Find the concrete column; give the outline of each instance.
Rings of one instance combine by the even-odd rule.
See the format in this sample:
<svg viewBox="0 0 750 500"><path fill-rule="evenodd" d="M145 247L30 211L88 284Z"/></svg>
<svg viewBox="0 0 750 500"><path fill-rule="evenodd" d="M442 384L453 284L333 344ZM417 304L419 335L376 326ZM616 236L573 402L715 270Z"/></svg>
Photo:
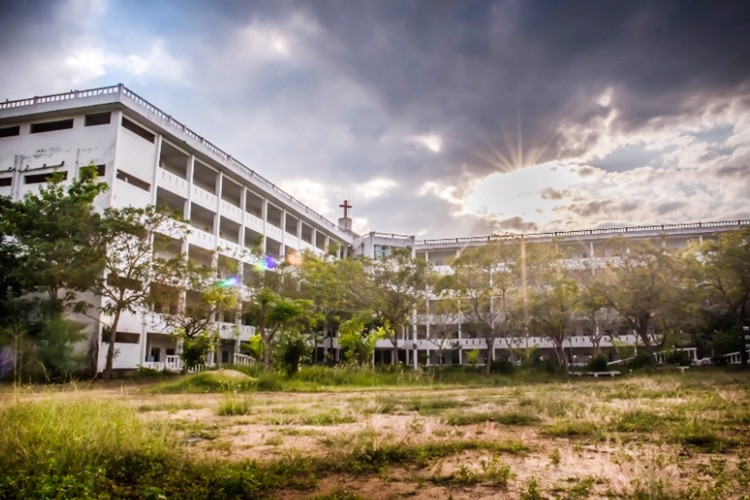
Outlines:
<svg viewBox="0 0 750 500"><path fill-rule="evenodd" d="M260 251L262 255L266 255L267 251L267 229L268 221L267 223L268 209L268 200L264 198L262 200L262 207L261 211L263 239L261 246Z"/></svg>
<svg viewBox="0 0 750 500"><path fill-rule="evenodd" d="M281 220L281 242L279 259L284 261L286 254L286 247L287 233L286 229L287 211L284 209L282 209Z"/></svg>
<svg viewBox="0 0 750 500"><path fill-rule="evenodd" d="M215 184L215 194L217 198L215 209L214 222L214 229L213 233L216 238L219 238L220 230L220 224L221 220L220 216L221 210L221 195L223 183L223 174L219 171Z"/></svg>
<svg viewBox="0 0 750 500"><path fill-rule="evenodd" d="M155 155L153 171L151 182L152 189L151 196L151 205L156 205L157 197L157 185L159 161L163 137L159 134L157 134L155 141L156 146L155 151Z"/></svg>

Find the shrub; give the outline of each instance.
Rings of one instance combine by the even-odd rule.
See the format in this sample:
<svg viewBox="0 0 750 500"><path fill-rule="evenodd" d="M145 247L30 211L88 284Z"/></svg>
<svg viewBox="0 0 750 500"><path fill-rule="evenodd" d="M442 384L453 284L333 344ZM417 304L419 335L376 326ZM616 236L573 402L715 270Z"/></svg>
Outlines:
<svg viewBox="0 0 750 500"><path fill-rule="evenodd" d="M258 380L254 378L233 370L220 369L215 371L206 371L195 374L183 376L173 381L168 381L160 383L152 387L151 391L157 393L203 393L218 392L245 391L254 389L258 385Z"/></svg>
<svg viewBox="0 0 750 500"><path fill-rule="evenodd" d="M587 364L588 369L593 372L599 372L608 371L608 360L606 356L602 354L598 354L590 358Z"/></svg>
<svg viewBox="0 0 750 500"><path fill-rule="evenodd" d="M646 352L641 352L632 359L628 361L627 366L631 368L640 368L649 367L653 366L654 362L654 357Z"/></svg>
<svg viewBox="0 0 750 500"><path fill-rule="evenodd" d="M670 352L666 358L666 363L674 365L683 366L690 366L692 363L692 359L686 351L675 351Z"/></svg>
<svg viewBox="0 0 750 500"><path fill-rule="evenodd" d="M491 364L491 372L494 373L509 375L515 371L515 365L510 361L506 359L495 359Z"/></svg>

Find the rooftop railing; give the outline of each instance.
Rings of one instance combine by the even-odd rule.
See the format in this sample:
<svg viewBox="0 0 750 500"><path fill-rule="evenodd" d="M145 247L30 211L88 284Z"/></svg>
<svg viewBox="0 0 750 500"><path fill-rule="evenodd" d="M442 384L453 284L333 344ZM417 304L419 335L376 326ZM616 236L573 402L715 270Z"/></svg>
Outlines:
<svg viewBox="0 0 750 500"><path fill-rule="evenodd" d="M529 240L550 239L566 237L595 236L615 236L619 234L633 234L651 232L664 232L683 229L690 230L708 228L719 228L738 227L750 225L750 220L721 221L640 226L566 231L531 233L526 234L520 233L492 234L487 236L459 238L428 239L415 241L415 246L476 243L522 239Z"/></svg>
<svg viewBox="0 0 750 500"><path fill-rule="evenodd" d="M169 128L180 131L218 157L227 162L233 167L287 201L290 205L306 215L318 221L322 226L327 227L336 231L340 231L337 225L289 194L212 143L123 85L123 84L80 91L75 91L4 102L0 102L0 110L16 108L41 104L58 102L104 95L117 94L124 96L141 108L160 119Z"/></svg>

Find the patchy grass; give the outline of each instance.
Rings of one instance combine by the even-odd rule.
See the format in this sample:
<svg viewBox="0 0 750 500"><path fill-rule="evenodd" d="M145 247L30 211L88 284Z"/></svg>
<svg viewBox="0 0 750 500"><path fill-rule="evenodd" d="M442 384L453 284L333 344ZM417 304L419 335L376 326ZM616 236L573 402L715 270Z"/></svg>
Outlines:
<svg viewBox="0 0 750 500"><path fill-rule="evenodd" d="M252 406L252 398L245 396L239 396L235 394L230 394L225 396L218 406L216 412L220 416L230 416L247 415L250 413Z"/></svg>
<svg viewBox="0 0 750 500"><path fill-rule="evenodd" d="M257 387L258 381L254 378L234 370L229 370L222 369L214 371L207 371L194 374L186 375L175 380L170 380L156 384L148 390L153 393L201 393L224 392L237 392L253 390Z"/></svg>
<svg viewBox="0 0 750 500"><path fill-rule="evenodd" d="M168 382L188 381L189 396L142 401L141 393L150 387L124 387L88 395L88 390L70 387L25 388L7 397L0 391L0 498L92 497L333 498L370 498L374 490L384 497L441 498L471 496L522 498L741 498L750 486L750 416L750 376L746 373L702 372L627 376L611 380L576 380L519 385L514 379L501 384L489 378L486 385L410 385L424 374L366 373L362 377L391 377L402 385L365 387L340 385L325 394L315 393L331 384L326 370L295 377L271 374L264 380L283 386L285 391L313 388L310 392L259 392L255 383L247 392L195 381L195 376L174 378ZM336 383L345 384L352 370L342 370Z"/></svg>
<svg viewBox="0 0 750 500"><path fill-rule="evenodd" d="M447 416L444 419L447 424L452 425L463 426L488 422L495 422L503 425L516 426L523 426L534 425L542 421L539 417L528 412L483 412L479 413L458 413Z"/></svg>
<svg viewBox="0 0 750 500"><path fill-rule="evenodd" d="M569 420L557 421L550 425L544 426L541 431L543 435L554 437L583 438L601 438L602 435L597 423L591 421Z"/></svg>

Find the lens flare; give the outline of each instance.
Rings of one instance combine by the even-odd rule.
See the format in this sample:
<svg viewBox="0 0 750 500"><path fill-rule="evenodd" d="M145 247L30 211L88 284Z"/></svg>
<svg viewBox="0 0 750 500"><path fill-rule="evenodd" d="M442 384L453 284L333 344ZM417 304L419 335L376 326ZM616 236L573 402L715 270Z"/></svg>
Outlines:
<svg viewBox="0 0 750 500"><path fill-rule="evenodd" d="M223 280L218 283L218 286L223 288L237 285L239 283L239 279L236 277L230 277Z"/></svg>
<svg viewBox="0 0 750 500"><path fill-rule="evenodd" d="M255 265L256 269L261 271L272 270L277 267L277 262L272 256L268 255L262 257L257 261Z"/></svg>
<svg viewBox="0 0 750 500"><path fill-rule="evenodd" d="M292 252L287 255L287 261L290 265L297 266L301 265L302 263L302 254L298 252Z"/></svg>

